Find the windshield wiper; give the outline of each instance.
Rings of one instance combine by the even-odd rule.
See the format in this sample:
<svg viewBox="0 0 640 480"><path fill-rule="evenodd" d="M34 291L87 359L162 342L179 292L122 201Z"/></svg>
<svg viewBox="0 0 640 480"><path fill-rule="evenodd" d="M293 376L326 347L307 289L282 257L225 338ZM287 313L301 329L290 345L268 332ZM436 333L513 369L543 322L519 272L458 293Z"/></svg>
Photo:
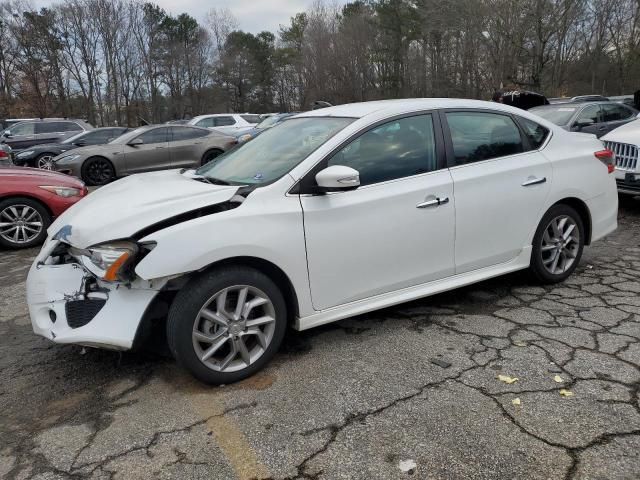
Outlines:
<svg viewBox="0 0 640 480"><path fill-rule="evenodd" d="M192 178L197 181L214 185L222 185L226 186L231 185L229 182L219 179L211 177L199 176L193 176Z"/></svg>

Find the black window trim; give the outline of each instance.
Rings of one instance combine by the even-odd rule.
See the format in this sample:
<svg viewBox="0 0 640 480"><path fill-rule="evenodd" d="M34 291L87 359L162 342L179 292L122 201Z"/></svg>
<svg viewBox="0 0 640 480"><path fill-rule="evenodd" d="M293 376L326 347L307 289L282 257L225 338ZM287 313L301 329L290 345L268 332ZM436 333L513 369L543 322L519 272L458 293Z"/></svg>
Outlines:
<svg viewBox="0 0 640 480"><path fill-rule="evenodd" d="M540 123L535 120L524 117L520 115L513 115L514 121L515 119L517 125L521 132L521 136L524 136L526 140L526 145L528 146L528 150L522 153L527 153L533 151L540 151L544 149L548 144L550 140L553 135L553 130ZM547 135L542 143L539 148L534 148L530 141L527 133L526 128L522 122L522 120L526 120L537 124L541 126L547 130Z"/></svg>
<svg viewBox="0 0 640 480"><path fill-rule="evenodd" d="M529 153L536 150L532 148L528 138L520 124L513 113L485 108L444 108L439 110L444 138L448 168L459 168L507 158L510 158ZM519 153L486 159L458 165L455 161L455 156L453 148L453 144L449 127L446 116L447 113L485 113L509 117L514 123L519 132L522 143L525 150ZM541 148L546 145L546 140L545 142Z"/></svg>
<svg viewBox="0 0 640 480"><path fill-rule="evenodd" d="M432 171L384 181L363 186L362 188L366 188L375 186L390 182L400 181L411 178L432 174L447 168L444 140L440 116L437 109L429 109L394 115L365 126L354 133L329 152L304 174L294 185L288 192L288 194L297 195L320 195L325 194L318 191L315 176L322 170L328 166L328 161L338 152L361 136L381 126L394 121L417 116L428 115L432 115L432 121L436 146L436 151L437 169Z"/></svg>

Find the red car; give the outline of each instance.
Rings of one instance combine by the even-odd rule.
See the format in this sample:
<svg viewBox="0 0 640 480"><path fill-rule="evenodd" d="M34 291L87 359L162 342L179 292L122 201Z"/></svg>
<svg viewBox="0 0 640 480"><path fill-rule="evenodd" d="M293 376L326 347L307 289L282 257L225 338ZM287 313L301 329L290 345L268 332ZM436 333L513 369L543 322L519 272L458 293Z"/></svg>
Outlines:
<svg viewBox="0 0 640 480"><path fill-rule="evenodd" d="M19 248L26 248L34 246L43 242L47 235L46 231L53 219L77 202L87 194L87 188L80 180L58 173L30 168L0 167L0 247Z"/></svg>

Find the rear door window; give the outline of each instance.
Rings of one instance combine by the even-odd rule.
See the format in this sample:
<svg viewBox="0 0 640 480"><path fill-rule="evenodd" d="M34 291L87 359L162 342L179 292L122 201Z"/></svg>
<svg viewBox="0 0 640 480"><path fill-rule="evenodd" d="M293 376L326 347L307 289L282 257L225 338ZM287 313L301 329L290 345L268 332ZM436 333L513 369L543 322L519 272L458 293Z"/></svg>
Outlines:
<svg viewBox="0 0 640 480"><path fill-rule="evenodd" d="M230 116L225 116L221 117L214 117L214 125L215 127L224 126L228 126L235 125L236 122L234 118Z"/></svg>
<svg viewBox="0 0 640 480"><path fill-rule="evenodd" d="M260 123L261 120L259 115L240 115L240 117L244 120L249 123L256 124Z"/></svg>
<svg viewBox="0 0 640 480"><path fill-rule="evenodd" d="M182 127L169 127L170 133L171 141L181 141L194 139L206 136L212 132L204 130L198 128Z"/></svg>
<svg viewBox="0 0 640 480"><path fill-rule="evenodd" d="M521 153L525 150L520 131L510 116L491 112L447 112L445 115L449 129L455 164L460 165Z"/></svg>
<svg viewBox="0 0 640 480"><path fill-rule="evenodd" d="M620 121L625 120L633 116L633 112L629 109L622 105L612 104L602 104L603 116L603 121L605 122Z"/></svg>
<svg viewBox="0 0 640 480"><path fill-rule="evenodd" d="M61 133L69 130L65 130L66 126L66 122L42 122L36 124L36 134Z"/></svg>

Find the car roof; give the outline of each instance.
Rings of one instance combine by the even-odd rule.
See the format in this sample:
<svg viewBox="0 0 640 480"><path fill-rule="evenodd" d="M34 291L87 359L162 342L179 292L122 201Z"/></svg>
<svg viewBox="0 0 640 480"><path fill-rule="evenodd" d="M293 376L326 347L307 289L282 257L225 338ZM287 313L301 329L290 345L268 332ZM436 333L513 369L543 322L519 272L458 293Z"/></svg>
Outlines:
<svg viewBox="0 0 640 480"><path fill-rule="evenodd" d="M296 118L313 117L342 117L361 118L376 114L381 115L433 109L458 108L489 109L521 114L526 111L500 103L477 100L444 98L417 98L411 99L383 100L339 105L305 112L295 115Z"/></svg>

